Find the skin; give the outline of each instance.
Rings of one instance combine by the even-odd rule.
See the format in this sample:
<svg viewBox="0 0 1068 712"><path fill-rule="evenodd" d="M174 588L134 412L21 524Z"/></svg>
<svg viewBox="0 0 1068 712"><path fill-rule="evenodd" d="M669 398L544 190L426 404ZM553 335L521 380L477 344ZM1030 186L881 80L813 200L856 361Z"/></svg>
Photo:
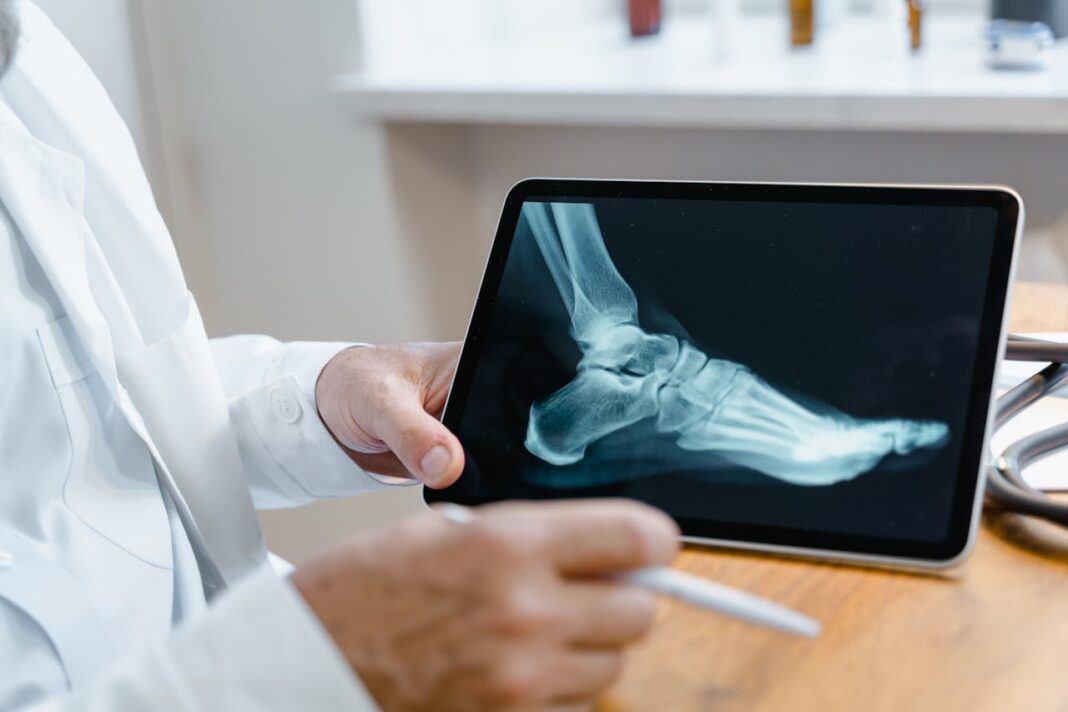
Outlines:
<svg viewBox="0 0 1068 712"><path fill-rule="evenodd" d="M647 591L610 581L613 574L645 566L670 564L678 550L678 531L671 518L647 506L628 501L587 501L570 503L500 504L475 509L473 522L459 525L431 511L351 542L306 564L291 579L377 702L386 710L587 710L620 673L624 649L644 635L652 624L656 601ZM463 452L457 439L439 421L460 350L459 343L349 348L326 365L315 389L320 416L339 443L361 467L383 474L413 477L435 488L453 483L463 468ZM445 456L427 459L435 450Z"/></svg>
<svg viewBox="0 0 1068 712"><path fill-rule="evenodd" d="M645 635L653 622L656 600L647 591L610 582L606 576L636 567L670 563L677 551L675 524L659 512L633 502L605 501L561 504L506 504L481 508L474 523L460 525L429 512L355 542L302 568L291 578L373 697L386 710L587 710L621 672L624 648Z"/></svg>
<svg viewBox="0 0 1068 712"><path fill-rule="evenodd" d="M371 472L400 477L413 477L432 487L441 488L452 484L462 472L464 455L458 439L439 422L459 357L461 343L363 347L346 349L333 358L323 370L316 387L316 398L321 418L338 442L358 465Z"/></svg>

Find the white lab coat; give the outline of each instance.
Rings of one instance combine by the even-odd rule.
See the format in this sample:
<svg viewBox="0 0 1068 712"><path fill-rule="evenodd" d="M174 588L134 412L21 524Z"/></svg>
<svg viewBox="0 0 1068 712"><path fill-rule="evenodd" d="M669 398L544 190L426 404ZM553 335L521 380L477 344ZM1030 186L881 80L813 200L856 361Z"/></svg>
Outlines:
<svg viewBox="0 0 1068 712"><path fill-rule="evenodd" d="M20 54L0 88L0 240L23 239L64 315L36 328L55 390L90 379L131 436L125 443L89 443L129 462L141 457L158 479L139 506L123 510L106 487L82 483L77 515L128 556L113 571L79 562L77 576L61 563L80 550L76 539L50 538L33 527L35 508L76 506L33 489L41 479L0 460L0 505L0 537L0 677L15 673L29 688L49 693L44 708L188 710L197 709L348 709L372 707L368 696L296 593L271 573L253 505L279 506L376 488L375 481L357 468L333 442L319 420L307 384L341 344L281 344L261 336L209 341L124 124L87 66L37 7L22 0L23 38ZM142 566L173 573L173 589L150 589L154 596L172 594L183 619L176 633L147 638L133 650L116 649L114 631L91 593L113 587L117 597ZM26 429L28 457L59 447L48 429ZM42 388L17 407L32 409L57 397ZM201 588L221 592L211 607L196 606ZM0 322L0 344L9 336Z"/></svg>

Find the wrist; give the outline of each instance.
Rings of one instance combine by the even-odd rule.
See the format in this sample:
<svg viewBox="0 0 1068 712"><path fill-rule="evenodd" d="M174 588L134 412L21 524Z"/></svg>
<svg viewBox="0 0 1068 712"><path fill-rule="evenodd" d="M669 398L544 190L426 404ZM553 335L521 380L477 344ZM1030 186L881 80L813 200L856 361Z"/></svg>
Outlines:
<svg viewBox="0 0 1068 712"><path fill-rule="evenodd" d="M345 346L332 352L321 364L316 372L313 382L312 395L318 409L320 404L329 398L328 389L332 388L338 379L338 374L344 370L342 365L348 353L356 349L371 348L365 344L354 344Z"/></svg>
<svg viewBox="0 0 1068 712"><path fill-rule="evenodd" d="M364 345L355 345L340 350L324 364L315 382L314 393L315 406L320 420L337 443L347 450L359 450L361 443L357 442L355 434L360 430L353 418L350 411L347 392L352 381L354 370L350 364L352 352L371 347Z"/></svg>

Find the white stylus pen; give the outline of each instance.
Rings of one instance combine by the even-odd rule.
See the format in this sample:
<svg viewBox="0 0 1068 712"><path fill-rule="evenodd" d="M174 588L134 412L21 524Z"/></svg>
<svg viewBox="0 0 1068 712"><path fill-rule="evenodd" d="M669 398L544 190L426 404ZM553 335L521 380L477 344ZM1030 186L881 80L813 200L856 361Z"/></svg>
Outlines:
<svg viewBox="0 0 1068 712"><path fill-rule="evenodd" d="M649 567L618 575L616 580L632 584L701 608L720 613L756 624L807 637L818 637L821 631L820 623L802 614L743 591L699 577L666 567Z"/></svg>
<svg viewBox="0 0 1068 712"><path fill-rule="evenodd" d="M802 614L743 591L666 567L649 567L617 575L616 579L695 606L757 624L795 634L816 638L822 632L820 623ZM436 510L447 519L458 524L469 524L474 518L472 511L466 507L450 503L437 506Z"/></svg>

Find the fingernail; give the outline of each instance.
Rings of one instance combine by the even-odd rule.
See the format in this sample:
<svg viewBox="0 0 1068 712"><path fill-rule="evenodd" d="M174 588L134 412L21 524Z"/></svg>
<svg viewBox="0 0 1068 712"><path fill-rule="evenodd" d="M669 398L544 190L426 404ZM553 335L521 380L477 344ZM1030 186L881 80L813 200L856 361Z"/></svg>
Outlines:
<svg viewBox="0 0 1068 712"><path fill-rule="evenodd" d="M423 457L420 463L420 467L423 477L430 482L436 481L445 476L452 460L452 456L448 448L439 444L430 449Z"/></svg>

